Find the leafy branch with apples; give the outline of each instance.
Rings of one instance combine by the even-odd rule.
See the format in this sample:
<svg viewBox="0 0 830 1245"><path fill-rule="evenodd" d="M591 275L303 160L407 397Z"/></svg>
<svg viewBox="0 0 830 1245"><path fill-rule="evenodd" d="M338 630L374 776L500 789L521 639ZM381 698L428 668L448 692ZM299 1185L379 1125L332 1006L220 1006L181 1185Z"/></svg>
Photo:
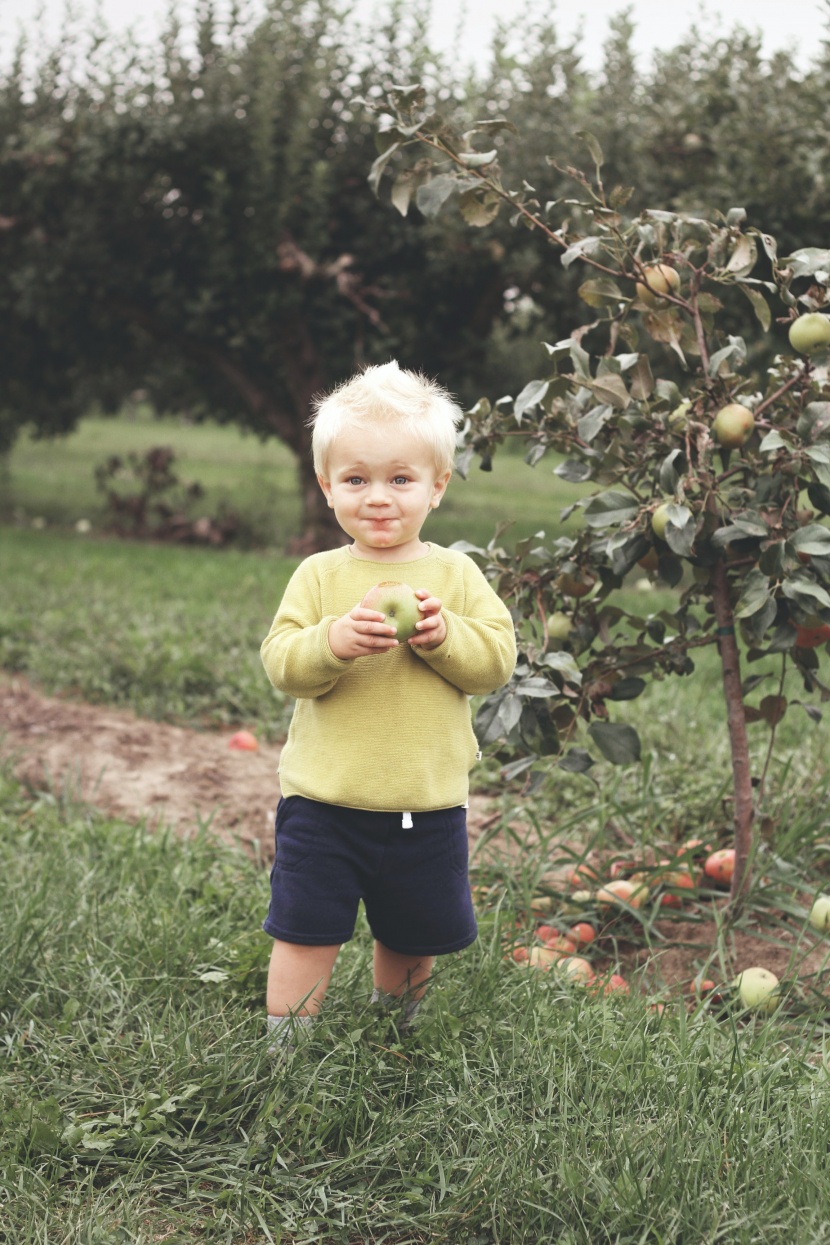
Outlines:
<svg viewBox="0 0 830 1245"><path fill-rule="evenodd" d="M626 216L631 190L602 184L603 153L592 134L580 134L593 160L592 175L569 167L575 196L542 204L528 181L513 189L502 184L498 150L515 130L506 120L486 120L461 135L429 108L423 87L394 88L382 104L371 183L379 194L385 175L392 175L391 202L404 216L413 203L427 219L455 203L471 228L483 228L508 208L513 223L544 234L564 269L579 264L587 270L578 294L588 313L563 339L545 345L547 365L514 396L479 400L466 415L456 466L464 476L477 456L485 472L506 438L522 438L530 467L556 453L555 476L595 489L560 513L582 519L578 527L548 540L542 532L505 550L499 532L485 549L464 544L514 611L521 648L511 684L482 702L475 724L482 744L501 743L505 779L523 777L528 790L542 783L553 765L585 774L600 755L616 765L639 761L642 746L634 726L612 720L613 705L643 695L650 680L694 674L696 650L713 645L719 655L732 770L735 864L729 899L735 906L749 885L756 803L763 794L777 724L797 704L817 722L830 688L820 675L820 654L830 638L830 277L830 250L807 246L782 259L773 236L747 221L743 208L693 215L654 209ZM676 609L647 616L632 612L614 598L637 566L679 592ZM772 735L762 774L752 774L747 723L768 722ZM776 692L751 701L766 675L744 675L742 667L773 656L780 672ZM734 333L736 298L748 300L760 329L751 342ZM785 697L785 675L796 669L804 697Z"/></svg>

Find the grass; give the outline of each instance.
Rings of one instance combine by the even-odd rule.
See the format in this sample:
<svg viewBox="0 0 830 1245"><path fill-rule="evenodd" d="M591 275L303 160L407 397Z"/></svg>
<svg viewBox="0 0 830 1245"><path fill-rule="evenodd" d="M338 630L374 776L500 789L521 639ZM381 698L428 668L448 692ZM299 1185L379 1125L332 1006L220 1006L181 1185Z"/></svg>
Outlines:
<svg viewBox="0 0 830 1245"><path fill-rule="evenodd" d="M269 940L257 930L267 899L267 879L245 856L202 835L189 841L104 819L60 792L26 795L5 776L0 789L0 868L2 872L0 995L5 1050L0 1066L0 1238L19 1245L146 1245L158 1241L239 1245L368 1242L536 1245L545 1240L581 1245L789 1240L795 1245L828 1242L830 1082L815 1018L753 1020L672 1005L658 1017L641 998L592 997L549 976L524 973L501 958L501 941L515 914L505 905L481 917L480 942L443 962L415 1033L403 1038L368 1006L371 943L364 924L338 961L324 1012L308 1042L277 1060L266 1054L260 1010Z"/></svg>
<svg viewBox="0 0 830 1245"><path fill-rule="evenodd" d="M157 420L141 406L128 418L111 419L88 417L71 436L51 441L22 436L2 469L0 496L0 522L70 530L78 520L87 520L97 532L105 522L103 497L95 487L94 467L110 456L143 453L155 445L170 445L176 453L174 468L183 481L198 480L207 492L196 513L216 514L223 504L241 516L246 543L283 549L299 529L300 513L294 460L288 448L273 440L264 443L232 426L194 425L175 419ZM497 457L492 474L473 469L467 482L456 476L439 511L429 518L427 535L445 545L462 538L483 545L492 537L495 514L514 523L516 539L541 529L559 529L558 510L586 490L557 480L554 496L550 474L555 461L546 459L531 471L516 453L503 452Z"/></svg>

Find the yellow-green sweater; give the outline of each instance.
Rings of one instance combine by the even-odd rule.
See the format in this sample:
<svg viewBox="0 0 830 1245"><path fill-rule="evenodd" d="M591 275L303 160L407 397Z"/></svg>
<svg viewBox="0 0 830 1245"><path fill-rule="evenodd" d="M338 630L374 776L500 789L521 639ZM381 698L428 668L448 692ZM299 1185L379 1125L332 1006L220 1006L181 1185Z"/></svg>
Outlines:
<svg viewBox="0 0 830 1245"><path fill-rule="evenodd" d="M424 811L463 805L468 797L468 776L477 755L468 696L492 692L508 681L517 660L512 617L474 562L462 553L431 544L429 554L410 562L375 562L356 558L346 547L308 557L293 574L260 654L269 678L275 688L298 699L280 762L280 785L283 796L295 794L332 804L378 811ZM329 648L328 631L332 621L349 612L375 583L396 579L427 590L442 601L448 636L430 652L404 644L383 653L346 660L338 659Z"/></svg>

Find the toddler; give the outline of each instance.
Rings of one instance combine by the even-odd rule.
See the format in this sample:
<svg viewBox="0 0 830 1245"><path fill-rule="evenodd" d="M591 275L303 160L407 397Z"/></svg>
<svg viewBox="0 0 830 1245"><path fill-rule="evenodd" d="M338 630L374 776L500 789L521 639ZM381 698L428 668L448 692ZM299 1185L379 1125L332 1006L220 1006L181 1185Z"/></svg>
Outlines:
<svg viewBox="0 0 830 1245"><path fill-rule="evenodd" d="M340 946L352 936L361 898L374 936L374 999L390 1005L400 998L406 1024L412 1019L437 957L466 947L478 936L467 876L466 814L469 773L478 755L468 697L493 692L510 678L516 659L514 628L508 611L469 556L422 540L423 522L440 503L451 476L460 411L440 385L391 363L365 370L316 404L312 445L318 482L351 544L306 558L291 578L261 653L271 684L297 700L282 755L270 908L262 928L274 939L267 985L268 1024L274 1047L311 1024L322 1002ZM357 605L378 581L404 581L415 590L421 615L415 635L401 644L385 614Z"/></svg>

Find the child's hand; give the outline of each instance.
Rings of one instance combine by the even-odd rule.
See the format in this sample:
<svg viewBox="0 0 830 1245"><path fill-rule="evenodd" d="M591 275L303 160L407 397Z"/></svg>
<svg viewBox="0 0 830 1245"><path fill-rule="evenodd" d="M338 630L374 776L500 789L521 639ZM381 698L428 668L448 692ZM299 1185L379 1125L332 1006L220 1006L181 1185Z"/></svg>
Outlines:
<svg viewBox="0 0 830 1245"><path fill-rule="evenodd" d="M334 621L329 628L328 637L329 645L334 656L342 660L383 652L397 646L396 628L384 622L384 614L357 605L349 613Z"/></svg>
<svg viewBox="0 0 830 1245"><path fill-rule="evenodd" d="M442 603L440 599L431 596L427 590L421 589L414 592L420 603L419 607L423 615L422 620L417 623L418 634L410 638L408 642L411 646L417 646L427 649L438 647L444 640L447 634L446 624L442 614Z"/></svg>

